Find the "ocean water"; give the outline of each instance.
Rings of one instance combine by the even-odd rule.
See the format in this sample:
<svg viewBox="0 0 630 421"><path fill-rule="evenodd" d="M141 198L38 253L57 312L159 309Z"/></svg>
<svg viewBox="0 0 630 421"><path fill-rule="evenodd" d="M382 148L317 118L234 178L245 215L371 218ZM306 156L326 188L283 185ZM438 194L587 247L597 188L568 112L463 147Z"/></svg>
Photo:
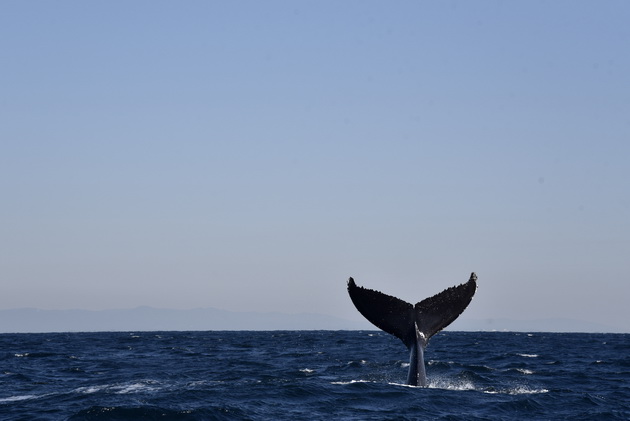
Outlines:
<svg viewBox="0 0 630 421"><path fill-rule="evenodd" d="M380 331L295 331L245 332L214 331L210 332L149 332L10 334L0 334L0 420L364 420L630 420L630 334L608 334L476 332L443 332L432 338L425 355L429 388L405 386L408 352L398 339Z"/></svg>

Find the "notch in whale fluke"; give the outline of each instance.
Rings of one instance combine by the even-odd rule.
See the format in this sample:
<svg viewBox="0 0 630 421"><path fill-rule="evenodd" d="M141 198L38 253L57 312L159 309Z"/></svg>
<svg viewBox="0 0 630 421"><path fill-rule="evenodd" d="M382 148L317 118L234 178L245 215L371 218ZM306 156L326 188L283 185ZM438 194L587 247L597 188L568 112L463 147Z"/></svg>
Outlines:
<svg viewBox="0 0 630 421"><path fill-rule="evenodd" d="M410 359L410 370L408 383L426 385L426 379L424 373L423 351L431 337L454 321L465 309L471 301L477 289L477 275L473 272L467 282L447 289L414 305L397 298L378 291L357 286L353 278L349 278L348 285L348 293L356 308L364 317L378 328L399 338L411 352Z"/></svg>

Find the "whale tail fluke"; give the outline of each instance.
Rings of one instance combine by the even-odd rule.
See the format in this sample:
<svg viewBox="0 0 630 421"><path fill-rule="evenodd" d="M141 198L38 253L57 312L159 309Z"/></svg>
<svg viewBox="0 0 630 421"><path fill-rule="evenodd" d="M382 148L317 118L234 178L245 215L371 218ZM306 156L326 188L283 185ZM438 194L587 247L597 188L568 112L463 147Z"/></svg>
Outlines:
<svg viewBox="0 0 630 421"><path fill-rule="evenodd" d="M416 328L424 336L423 340L426 345L430 337L434 335L454 321L465 309L471 301L477 287L476 282L477 278L476 274L472 273L468 282L447 289L435 295L413 305L397 298L377 291L357 286L352 277L348 282L348 292L356 308L364 317L378 328L399 338L410 349L416 341Z"/></svg>

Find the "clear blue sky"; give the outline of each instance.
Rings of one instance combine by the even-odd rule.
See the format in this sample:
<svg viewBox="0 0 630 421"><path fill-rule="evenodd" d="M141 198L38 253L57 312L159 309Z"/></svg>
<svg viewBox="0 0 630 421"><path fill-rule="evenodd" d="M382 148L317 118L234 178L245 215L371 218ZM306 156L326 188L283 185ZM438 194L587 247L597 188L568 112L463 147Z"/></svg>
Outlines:
<svg viewBox="0 0 630 421"><path fill-rule="evenodd" d="M4 1L0 3L0 283L0 308L85 309L128 308L142 305L173 308L216 307L229 310L315 312L360 320L344 289L347 278L414 302L466 280L473 270L479 275L479 291L464 316L477 319L566 317L624 327L630 318L630 47L630 3L623 1L442 1L286 1L172 2L150 1Z"/></svg>

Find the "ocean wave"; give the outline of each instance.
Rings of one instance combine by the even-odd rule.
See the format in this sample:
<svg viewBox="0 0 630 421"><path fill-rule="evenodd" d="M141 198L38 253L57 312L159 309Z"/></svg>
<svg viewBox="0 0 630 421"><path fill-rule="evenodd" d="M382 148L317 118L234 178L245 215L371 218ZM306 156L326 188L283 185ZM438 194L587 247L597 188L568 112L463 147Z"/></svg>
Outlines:
<svg viewBox="0 0 630 421"><path fill-rule="evenodd" d="M268 332L174 332L155 334L136 333L141 338L130 338L128 333L47 334L43 335L0 335L0 349L5 349L0 376L0 419L136 420L141 419L201 420L210 419L417 419L421 413L424 419L599 419L630 420L630 388L626 387L630 359L624 353L630 346L630 335L602 335L595 340L582 334L547 335L528 342L526 336L508 333L450 332L436 335L427 351L427 388L405 385L408 354L396 339L384 334L369 336L364 332L319 332L285 332L275 338ZM39 358L24 356L39 353Z"/></svg>

